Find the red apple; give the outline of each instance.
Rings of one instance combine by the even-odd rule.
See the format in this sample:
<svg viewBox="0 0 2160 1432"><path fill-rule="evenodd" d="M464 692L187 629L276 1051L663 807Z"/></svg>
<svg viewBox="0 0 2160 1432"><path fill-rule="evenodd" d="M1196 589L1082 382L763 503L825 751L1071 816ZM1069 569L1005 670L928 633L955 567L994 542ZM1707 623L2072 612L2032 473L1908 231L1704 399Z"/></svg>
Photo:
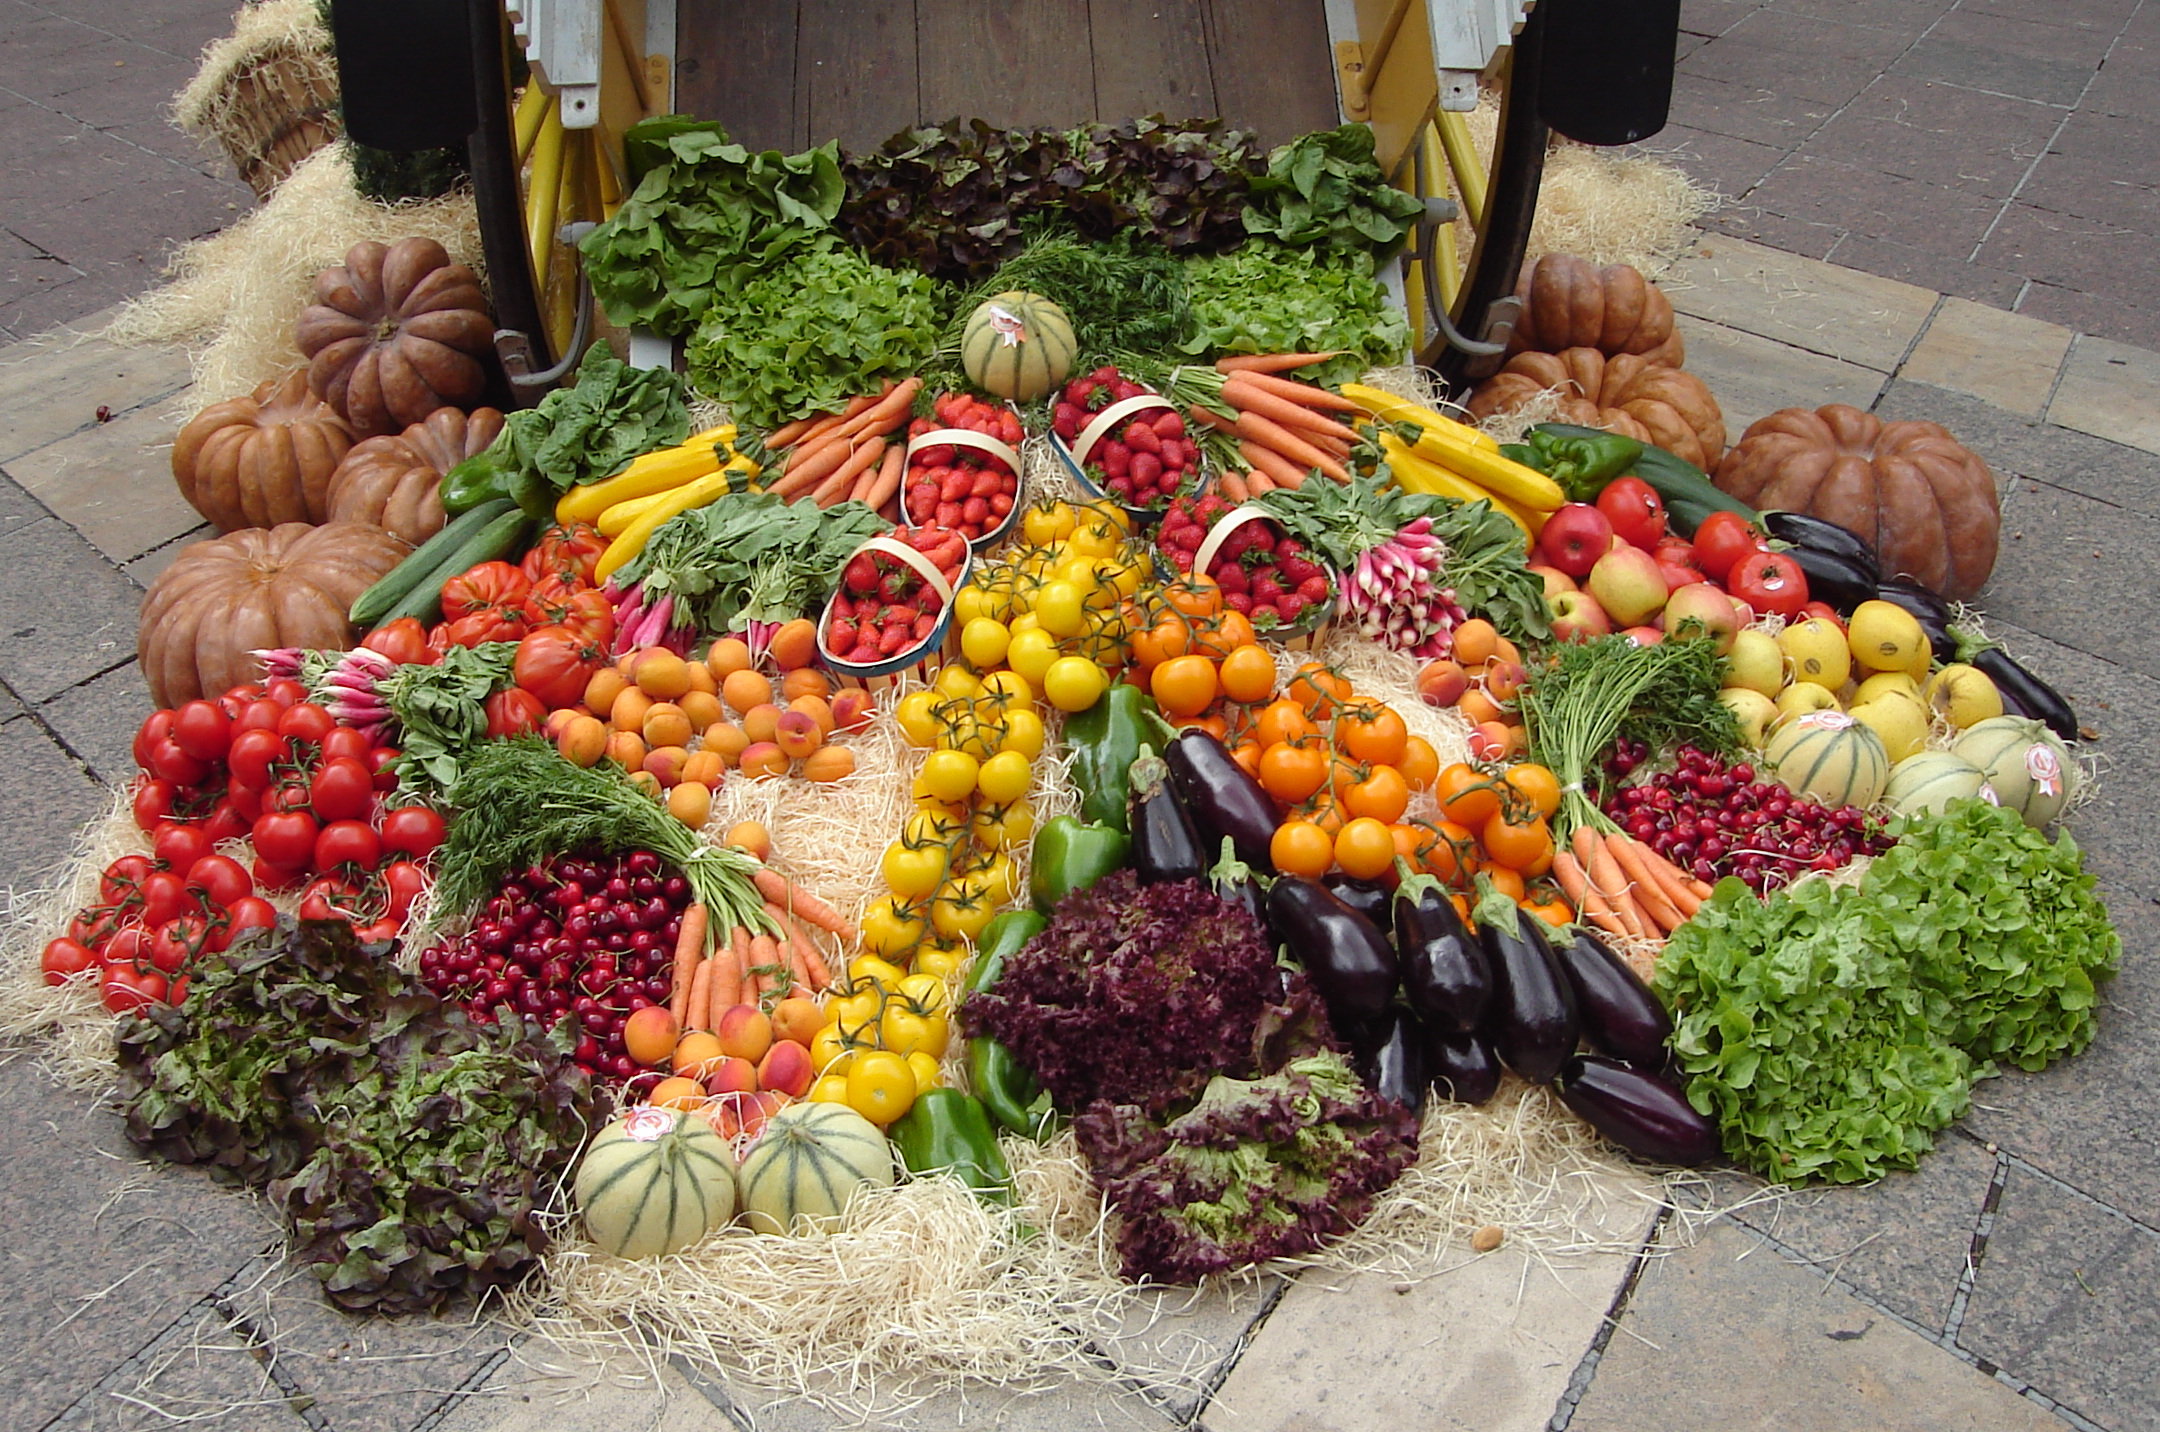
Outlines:
<svg viewBox="0 0 2160 1432"><path fill-rule="evenodd" d="M1605 611L1591 594L1574 589L1549 600L1553 615L1552 625L1555 638L1564 641L1586 641L1593 637L1607 635L1612 631L1612 625Z"/></svg>
<svg viewBox="0 0 2160 1432"><path fill-rule="evenodd" d="M1638 647L1657 645L1664 640L1665 633L1652 626L1639 625L1624 629L1619 634Z"/></svg>
<svg viewBox="0 0 2160 1432"><path fill-rule="evenodd" d="M1551 514L1540 534L1536 551L1544 562L1569 577L1578 581L1586 576L1611 547L1614 535L1610 520L1593 505L1568 502Z"/></svg>
<svg viewBox="0 0 2160 1432"><path fill-rule="evenodd" d="M1730 651L1736 634L1741 625L1738 612L1729 596L1714 584L1704 581L1690 584L1672 592L1664 612L1666 630L1680 636L1699 634L1711 637L1721 655Z"/></svg>
<svg viewBox="0 0 2160 1432"><path fill-rule="evenodd" d="M1669 590L1654 558L1648 553L1630 546L1623 546L1601 557L1588 576L1588 590L1615 623L1622 625L1638 625L1646 622L1664 607Z"/></svg>

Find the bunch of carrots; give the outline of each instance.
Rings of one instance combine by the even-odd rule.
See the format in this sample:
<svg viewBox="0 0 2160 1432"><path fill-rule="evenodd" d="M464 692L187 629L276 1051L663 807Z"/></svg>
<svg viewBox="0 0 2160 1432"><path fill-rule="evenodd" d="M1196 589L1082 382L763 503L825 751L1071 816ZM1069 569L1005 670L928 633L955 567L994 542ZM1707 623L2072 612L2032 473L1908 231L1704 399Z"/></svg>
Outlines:
<svg viewBox="0 0 2160 1432"><path fill-rule="evenodd" d="M1208 396L1191 406L1194 418L1233 437L1249 471L1225 473L1220 483L1226 500L1237 501L1278 488L1298 488L1315 470L1343 483L1350 479L1344 460L1358 438L1354 430L1334 414L1360 414L1359 405L1325 388L1284 375L1338 355L1331 353L1293 353L1289 354L1225 356L1214 365L1220 383L1201 380L1197 387Z"/></svg>
<svg viewBox="0 0 2160 1432"><path fill-rule="evenodd" d="M896 384L888 383L878 394L855 397L839 413L787 423L764 439L767 451L786 456L767 491L794 501L807 499L825 508L850 499L862 502L897 521L899 491L906 467L903 433L922 383L917 377Z"/></svg>
<svg viewBox="0 0 2160 1432"><path fill-rule="evenodd" d="M683 1029L712 1029L719 1015L736 1004L763 1004L769 996L785 999L790 993L823 991L832 983L830 964L810 933L811 929L835 937L844 950L858 938L854 927L831 906L762 864L753 873L768 931L739 926L715 939L707 907L696 902L685 911L674 956L670 1011Z"/></svg>
<svg viewBox="0 0 2160 1432"><path fill-rule="evenodd" d="M1646 845L1623 832L1600 833L1585 822L1574 829L1569 850L1557 853L1552 869L1565 894L1585 919L1610 934L1663 942L1683 922L1692 917L1711 893L1711 887L1684 871Z"/></svg>

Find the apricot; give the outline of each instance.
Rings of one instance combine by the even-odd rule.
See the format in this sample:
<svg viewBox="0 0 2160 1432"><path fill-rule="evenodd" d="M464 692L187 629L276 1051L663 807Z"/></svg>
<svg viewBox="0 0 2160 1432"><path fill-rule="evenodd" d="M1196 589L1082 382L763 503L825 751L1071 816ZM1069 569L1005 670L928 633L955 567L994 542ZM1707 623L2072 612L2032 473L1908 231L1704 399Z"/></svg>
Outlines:
<svg viewBox="0 0 2160 1432"><path fill-rule="evenodd" d="M774 1043L774 1031L771 1019L763 1010L752 1004L740 1004L726 1009L715 1023L715 1032L725 1053L733 1057L745 1059L754 1064L761 1060Z"/></svg>
<svg viewBox="0 0 2160 1432"><path fill-rule="evenodd" d="M689 755L687 750L678 746L663 746L650 749L641 765L641 769L655 778L663 789L672 789L681 780L681 770Z"/></svg>
<svg viewBox="0 0 2160 1432"><path fill-rule="evenodd" d="M835 729L837 724L832 708L822 697L815 695L804 695L791 698L786 711L807 714L817 722L821 736L829 737Z"/></svg>
<svg viewBox="0 0 2160 1432"><path fill-rule="evenodd" d="M768 643L768 652L777 666L784 672L791 672L808 667L815 657L817 632L815 623L806 618L797 618L783 624L774 631Z"/></svg>
<svg viewBox="0 0 2160 1432"><path fill-rule="evenodd" d="M681 1035L674 1049L670 1066L673 1073L702 1079L723 1055L717 1036L707 1030L692 1030Z"/></svg>
<svg viewBox="0 0 2160 1432"><path fill-rule="evenodd" d="M724 722L708 726L703 733L701 749L717 754L724 765L732 765L738 761L742 752L751 742L747 733L739 726Z"/></svg>
<svg viewBox="0 0 2160 1432"><path fill-rule="evenodd" d="M772 687L769 679L754 671L745 669L730 673L721 683L720 694L730 709L740 714L762 704L771 703Z"/></svg>
<svg viewBox="0 0 2160 1432"><path fill-rule="evenodd" d="M752 707L742 713L742 727L751 742L770 742L776 739L781 708L767 702Z"/></svg>
<svg viewBox="0 0 2160 1432"><path fill-rule="evenodd" d="M683 708L671 702L661 701L651 705L646 712L640 728L644 739L653 747L686 747L697 728Z"/></svg>
<svg viewBox="0 0 2160 1432"><path fill-rule="evenodd" d="M626 1021L623 1036L626 1053L637 1063L648 1066L658 1066L668 1061L680 1038L680 1031L674 1016L666 1006L652 1005L633 1012Z"/></svg>
<svg viewBox="0 0 2160 1432"><path fill-rule="evenodd" d="M802 760L801 774L813 782L827 783L839 780L853 773L856 767L855 755L848 748L836 746L824 746Z"/></svg>
<svg viewBox="0 0 2160 1432"><path fill-rule="evenodd" d="M748 669L753 662L746 642L733 636L716 640L708 651L706 664L711 674L722 683L729 675Z"/></svg>
<svg viewBox="0 0 2160 1432"><path fill-rule="evenodd" d="M555 738L558 751L565 759L581 767L590 767L608 754L610 734L604 723L595 716L580 714L564 725Z"/></svg>
<svg viewBox="0 0 2160 1432"><path fill-rule="evenodd" d="M605 716L609 714L618 695L630 685L626 676L612 667L606 667L592 674L585 691L584 703L588 711L597 716Z"/></svg>
<svg viewBox="0 0 2160 1432"><path fill-rule="evenodd" d="M713 801L712 789L701 781L681 780L668 793L666 804L670 815L692 830L701 829L710 818Z"/></svg>
<svg viewBox="0 0 2160 1432"><path fill-rule="evenodd" d="M831 694L832 688L831 682L824 672L814 667L807 666L786 671L782 679L780 688L782 697L790 702L803 697L825 698Z"/></svg>
<svg viewBox="0 0 2160 1432"><path fill-rule="evenodd" d="M652 1105L688 1111L699 1109L708 1095L705 1085L694 1079L683 1077L670 1077L655 1084L646 1101Z"/></svg>
<svg viewBox="0 0 2160 1432"><path fill-rule="evenodd" d="M723 704L714 693L694 690L682 696L677 704L694 728L700 731L711 725L725 720L727 714Z"/></svg>
<svg viewBox="0 0 2160 1432"><path fill-rule="evenodd" d="M762 861L770 859L772 849L771 837L767 828L757 821L744 821L736 824L727 831L723 839L723 844L747 852ZM822 1011L819 1016L822 1022Z"/></svg>
<svg viewBox="0 0 2160 1432"><path fill-rule="evenodd" d="M640 655L631 673L636 684L649 695L662 701L671 701L691 690L687 661L667 648L652 648Z"/></svg>
<svg viewBox="0 0 2160 1432"><path fill-rule="evenodd" d="M709 787L717 786L722 780L726 765L720 753L707 749L702 749L691 753L683 764L679 778L685 782L694 781Z"/></svg>
<svg viewBox="0 0 2160 1432"><path fill-rule="evenodd" d="M646 693L634 686L626 686L616 698L609 710L609 722L617 731L641 733L645 717L654 703Z"/></svg>
<svg viewBox="0 0 2160 1432"><path fill-rule="evenodd" d="M641 770L648 751L643 739L633 731L616 730L608 736L605 751L606 757L628 771Z"/></svg>
<svg viewBox="0 0 2160 1432"><path fill-rule="evenodd" d="M791 710L779 714L774 741L790 759L803 759L816 752L823 743L823 734L815 718L807 712Z"/></svg>
<svg viewBox="0 0 2160 1432"><path fill-rule="evenodd" d="M775 1039L793 1041L807 1048L824 1021L823 1011L814 999L803 996L791 996L776 1005L770 1017Z"/></svg>

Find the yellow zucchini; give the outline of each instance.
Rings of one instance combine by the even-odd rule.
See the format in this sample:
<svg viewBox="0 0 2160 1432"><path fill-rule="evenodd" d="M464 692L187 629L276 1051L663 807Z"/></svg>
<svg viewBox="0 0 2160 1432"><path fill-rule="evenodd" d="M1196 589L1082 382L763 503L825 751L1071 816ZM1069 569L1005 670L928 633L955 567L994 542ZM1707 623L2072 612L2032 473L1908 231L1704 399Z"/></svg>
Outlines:
<svg viewBox="0 0 2160 1432"><path fill-rule="evenodd" d="M601 582L640 552L656 530L676 516L727 494L730 475L724 471L711 473L668 491L661 501L639 513L622 532L614 537L596 565L594 581Z"/></svg>
<svg viewBox="0 0 2160 1432"><path fill-rule="evenodd" d="M1545 512L1554 511L1566 501L1564 491L1549 477L1496 451L1489 452L1437 438L1430 428L1412 449L1417 455L1474 482L1522 508Z"/></svg>
<svg viewBox="0 0 2160 1432"><path fill-rule="evenodd" d="M611 507L628 500L665 492L718 471L723 461L713 440L706 439L648 453L632 461L623 471L600 482L573 487L557 502L556 521L564 525L576 521L592 522Z"/></svg>
<svg viewBox="0 0 2160 1432"><path fill-rule="evenodd" d="M1474 427L1468 426L1428 408L1386 392L1359 384L1342 384L1341 394L1384 421L1413 423L1431 433L1497 454L1499 445L1496 440Z"/></svg>

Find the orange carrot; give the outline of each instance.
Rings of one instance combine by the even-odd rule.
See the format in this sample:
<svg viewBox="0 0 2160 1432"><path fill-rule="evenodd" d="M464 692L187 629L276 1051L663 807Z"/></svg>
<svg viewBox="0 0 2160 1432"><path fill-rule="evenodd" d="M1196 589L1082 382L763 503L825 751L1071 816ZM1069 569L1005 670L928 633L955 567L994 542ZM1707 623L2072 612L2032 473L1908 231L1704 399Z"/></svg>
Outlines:
<svg viewBox="0 0 2160 1432"><path fill-rule="evenodd" d="M896 488L905 468L906 448L903 443L895 442L888 445L880 465L875 471L866 470L848 494L851 500L867 502L879 487L890 484Z"/></svg>
<svg viewBox="0 0 2160 1432"><path fill-rule="evenodd" d="M1249 487L1243 476L1236 472L1223 472L1218 479L1218 489L1223 500L1235 504L1243 504L1250 496Z"/></svg>
<svg viewBox="0 0 2160 1432"><path fill-rule="evenodd" d="M1362 414L1365 410L1355 402L1319 385L1252 370L1244 370L1237 375L1237 382L1257 387L1307 407L1349 414Z"/></svg>
<svg viewBox="0 0 2160 1432"><path fill-rule="evenodd" d="M885 432L904 421L915 396L922 386L921 378L911 377L890 390L871 405L842 423L835 433L836 438L853 437L865 432Z"/></svg>
<svg viewBox="0 0 2160 1432"><path fill-rule="evenodd" d="M1609 906L1590 885L1582 866L1570 851L1562 851L1554 857L1553 872L1567 898L1575 905L1582 917L1609 933L1617 935L1625 933L1625 927Z"/></svg>
<svg viewBox="0 0 2160 1432"><path fill-rule="evenodd" d="M1225 400L1245 412L1256 412L1302 434L1315 433L1349 442L1357 440L1352 429L1307 407L1250 383L1239 375L1226 382L1222 390Z"/></svg>
<svg viewBox="0 0 2160 1432"><path fill-rule="evenodd" d="M1682 922L1679 913L1665 896L1657 881L1641 858L1640 849L1619 834L1606 838L1605 845L1632 881L1631 895L1663 932L1671 932Z"/></svg>
<svg viewBox="0 0 2160 1432"><path fill-rule="evenodd" d="M1324 435L1314 434L1308 436L1308 440L1316 447L1338 461L1346 459L1349 453L1351 445L1339 439Z"/></svg>
<svg viewBox="0 0 2160 1432"><path fill-rule="evenodd" d="M1216 360L1215 368L1224 373L1244 372L1278 373L1316 364L1341 355L1341 350L1331 352L1275 354L1271 355L1230 355Z"/></svg>
<svg viewBox="0 0 2160 1432"><path fill-rule="evenodd" d="M692 1029L711 1029L710 1008L710 994L713 983L713 968L716 961L707 961L699 966L693 978L687 1005L687 1024Z"/></svg>
<svg viewBox="0 0 2160 1432"><path fill-rule="evenodd" d="M1203 404L1195 403L1191 407L1187 415L1221 431L1235 433L1235 419L1224 416Z"/></svg>
<svg viewBox="0 0 2160 1432"><path fill-rule="evenodd" d="M1690 877L1671 861L1647 845L1621 832L1612 837L1637 853L1644 867L1656 882L1660 891L1683 919L1691 918L1703 902L1687 887Z"/></svg>
<svg viewBox="0 0 2160 1432"><path fill-rule="evenodd" d="M863 395L852 399L837 413L818 415L799 420L766 439L765 445L770 451L790 446L814 446L842 423L856 416L877 401L878 395ZM781 436L799 424L801 428L790 437Z"/></svg>
<svg viewBox="0 0 2160 1432"><path fill-rule="evenodd" d="M776 943L786 962L794 985L791 993L808 994L813 988L809 963L803 952L807 942L800 929L783 909L767 901L764 907L766 915L779 932Z"/></svg>
<svg viewBox="0 0 2160 1432"><path fill-rule="evenodd" d="M1707 900L1713 895L1714 889L1709 883L1690 877L1688 881L1689 892L1702 900Z"/></svg>
<svg viewBox="0 0 2160 1432"><path fill-rule="evenodd" d="M1254 470L1244 474L1248 490L1254 497L1277 489L1277 485L1264 471Z"/></svg>
<svg viewBox="0 0 2160 1432"><path fill-rule="evenodd" d="M755 993L761 998L764 993L778 987L780 971L786 967L773 935L760 933L752 937L750 949L750 965Z"/></svg>
<svg viewBox="0 0 2160 1432"><path fill-rule="evenodd" d="M1648 937L1649 931L1643 916L1629 895L1628 880L1607 844L1587 824L1576 827L1572 851L1588 873L1590 887L1609 903L1632 935Z"/></svg>
<svg viewBox="0 0 2160 1432"><path fill-rule="evenodd" d="M885 439L874 437L864 442L814 490L813 499L819 506L829 506L838 501L849 491L854 481L866 471L873 470L882 459L887 446Z"/></svg>
<svg viewBox="0 0 2160 1432"><path fill-rule="evenodd" d="M801 461L791 461L782 476L766 490L780 496L812 488L851 457L850 446L846 441L835 438Z"/></svg>
<svg viewBox="0 0 2160 1432"><path fill-rule="evenodd" d="M877 479L868 492L859 499L869 506L882 512L888 503L895 502L905 475L905 445L895 442L889 451L885 464L879 471Z"/></svg>
<svg viewBox="0 0 2160 1432"><path fill-rule="evenodd" d="M799 959L804 968L804 977L810 990L826 989L832 981L830 968L822 953L800 923L778 907L767 903L767 911L780 926L791 947L791 959Z"/></svg>
<svg viewBox="0 0 2160 1432"><path fill-rule="evenodd" d="M1347 482L1350 478L1341 463L1273 420L1257 412L1243 411L1237 421L1236 430L1241 437L1270 448L1304 468L1317 468L1339 482Z"/></svg>
<svg viewBox="0 0 2160 1432"><path fill-rule="evenodd" d="M806 435L822 419L807 417L787 423L768 434L764 440L764 446L770 451L778 451L791 445Z"/></svg>
<svg viewBox="0 0 2160 1432"><path fill-rule="evenodd" d="M1252 467L1256 476L1265 476L1275 487L1295 490L1303 485L1307 474L1290 460L1261 443L1248 439L1239 441L1239 453Z"/></svg>
<svg viewBox="0 0 2160 1432"><path fill-rule="evenodd" d="M714 979L713 999L717 1009L724 1010L742 1002L743 970L748 947L748 935L746 930L738 927L730 932L727 951L723 954L717 953L712 963L719 967Z"/></svg>
<svg viewBox="0 0 2160 1432"><path fill-rule="evenodd" d="M707 909L701 902L693 902L684 913L674 957L670 1010L680 1028L687 1013L690 984L704 956L709 917Z"/></svg>
<svg viewBox="0 0 2160 1432"><path fill-rule="evenodd" d="M753 877L757 890L766 899L822 930L837 936L845 943L852 944L857 937L856 929L828 904L794 884L769 867L760 865L754 872Z"/></svg>

